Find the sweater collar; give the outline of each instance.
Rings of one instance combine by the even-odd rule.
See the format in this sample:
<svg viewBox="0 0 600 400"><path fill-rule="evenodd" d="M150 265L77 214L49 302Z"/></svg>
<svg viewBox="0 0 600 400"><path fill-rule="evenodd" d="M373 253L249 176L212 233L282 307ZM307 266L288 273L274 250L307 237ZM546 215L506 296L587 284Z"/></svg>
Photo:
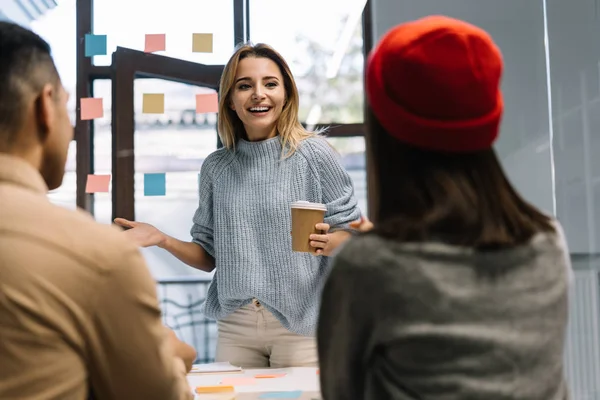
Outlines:
<svg viewBox="0 0 600 400"><path fill-rule="evenodd" d="M241 154L250 156L251 157L256 157L271 156L280 157L282 149L281 140L279 136L277 136L272 138L260 141L252 142L240 138L236 144L237 151Z"/></svg>

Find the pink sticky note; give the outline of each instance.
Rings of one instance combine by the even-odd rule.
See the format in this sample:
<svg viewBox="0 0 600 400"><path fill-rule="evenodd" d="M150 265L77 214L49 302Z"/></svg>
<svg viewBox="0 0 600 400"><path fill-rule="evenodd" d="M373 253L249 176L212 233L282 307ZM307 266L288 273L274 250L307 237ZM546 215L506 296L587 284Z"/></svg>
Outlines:
<svg viewBox="0 0 600 400"><path fill-rule="evenodd" d="M257 381L253 378L249 378L239 377L237 378L224 378L221 382L222 385L234 386L238 386L255 385Z"/></svg>
<svg viewBox="0 0 600 400"><path fill-rule="evenodd" d="M80 104L81 120L90 120L103 117L103 98L80 98Z"/></svg>
<svg viewBox="0 0 600 400"><path fill-rule="evenodd" d="M109 186L111 175L93 175L89 174L87 178L86 189L86 193L109 192Z"/></svg>
<svg viewBox="0 0 600 400"><path fill-rule="evenodd" d="M255 377L253 378L260 379L265 379L280 378L286 376L286 374L284 373L278 373L276 374L263 374L255 375Z"/></svg>
<svg viewBox="0 0 600 400"><path fill-rule="evenodd" d="M218 93L211 93L207 94L196 94L196 113L214 113L218 112Z"/></svg>
<svg viewBox="0 0 600 400"><path fill-rule="evenodd" d="M149 52L166 51L166 34L145 34L145 52Z"/></svg>

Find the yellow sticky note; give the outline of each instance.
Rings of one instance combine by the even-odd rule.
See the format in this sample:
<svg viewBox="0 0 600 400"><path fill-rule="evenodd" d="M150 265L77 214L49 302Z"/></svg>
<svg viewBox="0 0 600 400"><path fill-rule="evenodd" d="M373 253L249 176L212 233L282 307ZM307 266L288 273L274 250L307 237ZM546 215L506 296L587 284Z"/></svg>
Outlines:
<svg viewBox="0 0 600 400"><path fill-rule="evenodd" d="M198 386L195 388L195 392L199 394L206 393L221 393L234 392L234 387L232 386Z"/></svg>
<svg viewBox="0 0 600 400"><path fill-rule="evenodd" d="M207 53L213 53L213 33L194 33L192 39L192 52Z"/></svg>
<svg viewBox="0 0 600 400"><path fill-rule="evenodd" d="M163 114L165 109L164 102L164 94L143 94L143 101L142 112L149 114Z"/></svg>

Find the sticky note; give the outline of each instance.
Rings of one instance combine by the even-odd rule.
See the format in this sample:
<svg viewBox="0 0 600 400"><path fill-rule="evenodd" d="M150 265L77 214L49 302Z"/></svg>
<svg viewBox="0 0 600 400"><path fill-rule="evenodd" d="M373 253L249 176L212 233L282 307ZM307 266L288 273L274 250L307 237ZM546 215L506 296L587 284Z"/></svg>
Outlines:
<svg viewBox="0 0 600 400"><path fill-rule="evenodd" d="M202 114L203 113L218 113L218 93L209 93L207 94L196 94L196 113Z"/></svg>
<svg viewBox="0 0 600 400"><path fill-rule="evenodd" d="M152 114L164 114L164 94L143 94L143 101L142 112Z"/></svg>
<svg viewBox="0 0 600 400"><path fill-rule="evenodd" d="M166 177L165 173L148 173L144 175L144 196L164 196L166 193Z"/></svg>
<svg viewBox="0 0 600 400"><path fill-rule="evenodd" d="M255 375L255 377L253 378L260 379L265 379L280 378L286 376L286 374L284 373L280 373L278 374L263 374Z"/></svg>
<svg viewBox="0 0 600 400"><path fill-rule="evenodd" d="M166 51L166 34L145 34L145 52L149 52Z"/></svg>
<svg viewBox="0 0 600 400"><path fill-rule="evenodd" d="M213 34L209 33L194 33L192 39L192 52L207 53L213 53Z"/></svg>
<svg viewBox="0 0 600 400"><path fill-rule="evenodd" d="M87 177L86 187L85 191L86 193L109 192L109 186L111 175L95 175L89 174Z"/></svg>
<svg viewBox="0 0 600 400"><path fill-rule="evenodd" d="M241 386L254 385L258 382L253 378L241 377L237 378L226 378L221 381L221 385Z"/></svg>
<svg viewBox="0 0 600 400"><path fill-rule="evenodd" d="M80 110L81 120L89 120L103 117L103 98L80 98Z"/></svg>
<svg viewBox="0 0 600 400"><path fill-rule="evenodd" d="M199 386L195 388L196 393L220 393L233 392L234 390L233 386Z"/></svg>
<svg viewBox="0 0 600 400"><path fill-rule="evenodd" d="M260 398L258 399L297 399L301 397L302 395L302 391L286 391L282 392L270 392L264 393L258 397Z"/></svg>
<svg viewBox="0 0 600 400"><path fill-rule="evenodd" d="M100 55L107 55L107 35L103 35L85 34L85 56L90 57Z"/></svg>

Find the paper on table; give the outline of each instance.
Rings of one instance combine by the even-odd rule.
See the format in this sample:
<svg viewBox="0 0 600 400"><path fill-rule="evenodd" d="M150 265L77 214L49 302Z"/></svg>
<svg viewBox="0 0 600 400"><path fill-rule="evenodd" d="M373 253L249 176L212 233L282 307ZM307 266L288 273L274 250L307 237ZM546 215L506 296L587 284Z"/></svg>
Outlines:
<svg viewBox="0 0 600 400"><path fill-rule="evenodd" d="M283 392L270 392L264 393L258 397L260 398L258 399L297 399L301 397L302 395L302 391L287 391Z"/></svg>
<svg viewBox="0 0 600 400"><path fill-rule="evenodd" d="M242 368L232 365L228 362L218 362L220 363L200 364L194 364L191 369L190 373L213 373L234 372L242 372Z"/></svg>
<svg viewBox="0 0 600 400"><path fill-rule="evenodd" d="M286 374L284 373L279 373L277 374L259 374L254 376L254 378L259 379L279 378L286 376Z"/></svg>
<svg viewBox="0 0 600 400"><path fill-rule="evenodd" d="M254 378L242 377L235 377L231 378L225 378L220 382L222 385L241 386L256 385L257 383L255 379Z"/></svg>

